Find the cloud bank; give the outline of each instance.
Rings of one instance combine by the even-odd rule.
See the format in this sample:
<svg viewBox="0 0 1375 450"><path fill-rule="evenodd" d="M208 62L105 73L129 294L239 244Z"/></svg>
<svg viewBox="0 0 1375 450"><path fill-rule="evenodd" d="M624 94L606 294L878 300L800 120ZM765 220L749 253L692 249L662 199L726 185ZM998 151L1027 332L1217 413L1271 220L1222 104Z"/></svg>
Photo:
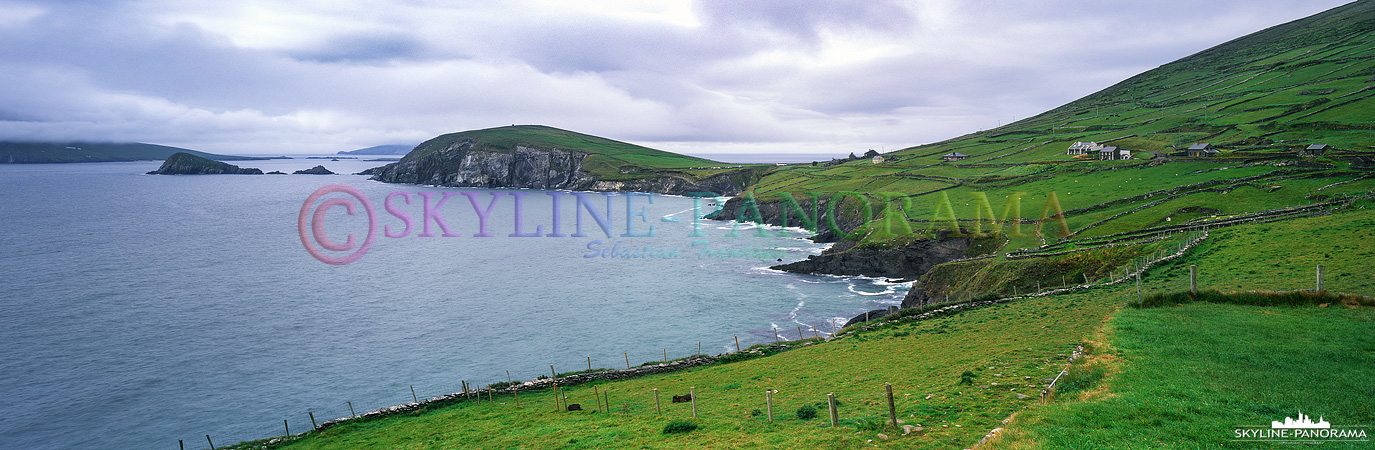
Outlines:
<svg viewBox="0 0 1375 450"><path fill-rule="evenodd" d="M445 1L287 2L64 1L0 1L0 139L142 141L237 155L330 152L382 144L413 143L447 132L514 124L543 124L684 153L817 153L833 157L870 148L889 150L953 137L1042 112L1154 67L1251 32L1341 5L1342 0L1094 1L997 2L989 0L845 1L634 1L598 2L506 1L457 6Z"/></svg>

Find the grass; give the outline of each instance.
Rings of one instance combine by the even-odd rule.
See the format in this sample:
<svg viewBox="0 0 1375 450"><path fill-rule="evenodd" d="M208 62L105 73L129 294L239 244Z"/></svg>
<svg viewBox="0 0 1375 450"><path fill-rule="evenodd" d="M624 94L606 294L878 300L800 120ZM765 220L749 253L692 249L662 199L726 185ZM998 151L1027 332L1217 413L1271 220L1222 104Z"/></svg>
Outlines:
<svg viewBox="0 0 1375 450"><path fill-rule="evenodd" d="M1073 371L1096 371L1106 378L1106 389L1060 389L1058 402L1032 408L1016 416L1005 435L986 448L1005 449L1042 448L1117 448L1122 449L1211 448L1246 445L1232 442L1234 426L1266 424L1301 412L1324 417L1337 426L1375 423L1375 409L1371 409L1371 386L1375 386L1375 336L1368 332L1375 323L1375 311L1370 308L1268 307L1196 302L1175 307L1120 310L1108 328L1112 346L1104 355L1115 361L1121 372L1106 376L1104 358L1091 358ZM1370 444L1328 444L1321 448L1364 448Z"/></svg>

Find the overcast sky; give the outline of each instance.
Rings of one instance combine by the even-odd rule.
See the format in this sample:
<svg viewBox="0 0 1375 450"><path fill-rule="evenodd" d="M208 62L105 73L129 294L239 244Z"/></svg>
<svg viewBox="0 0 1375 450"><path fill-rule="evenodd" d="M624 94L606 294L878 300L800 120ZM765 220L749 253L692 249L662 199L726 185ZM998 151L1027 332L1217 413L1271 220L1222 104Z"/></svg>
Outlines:
<svg viewBox="0 0 1375 450"><path fill-rule="evenodd" d="M1039 113L1106 87L1128 77L1242 35L1339 6L1346 0L1076 0L758 1L736 0L678 1L198 1L0 0L0 140L104 140L149 142L231 154L328 153L382 144L414 144L446 132L515 124L543 124L684 153L770 152L839 155L870 148L888 150L946 139Z"/></svg>

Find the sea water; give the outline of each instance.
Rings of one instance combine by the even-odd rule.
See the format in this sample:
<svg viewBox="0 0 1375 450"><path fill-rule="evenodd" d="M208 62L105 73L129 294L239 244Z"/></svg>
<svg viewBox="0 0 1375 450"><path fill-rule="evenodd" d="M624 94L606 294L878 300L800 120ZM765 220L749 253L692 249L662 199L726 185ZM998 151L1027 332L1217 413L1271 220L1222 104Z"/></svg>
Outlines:
<svg viewBox="0 0 1375 450"><path fill-rule="evenodd" d="M799 230L765 229L697 218L720 203L719 199L586 193L580 206L576 193L434 187L378 183L358 175L145 176L158 162L0 166L0 408L0 440L5 448L175 448L178 439L200 449L208 433L217 445L281 435L284 418L295 433L309 429L309 411L319 422L377 408L425 398L460 391L462 379L477 385L546 375L551 364L560 372L597 368L624 368L627 353L632 365L693 354L733 352L737 335L741 346L773 341L775 330L785 339L830 333L832 324L862 311L899 303L908 286L882 279L790 274L767 268L822 251ZM373 205L377 230L368 251L351 263L333 266L310 256L305 244L319 245L309 224L302 239L303 204L313 192L330 185L351 186ZM361 200L354 198L353 216L342 206L307 205L304 218L320 218L326 239L341 244L352 234L354 251L362 246L370 223ZM240 166L289 172L321 164L339 173L354 173L383 162L294 160L243 161ZM425 215L426 200L454 237ZM488 211L486 238L475 205ZM401 238L406 225L400 214L410 215L412 229Z"/></svg>

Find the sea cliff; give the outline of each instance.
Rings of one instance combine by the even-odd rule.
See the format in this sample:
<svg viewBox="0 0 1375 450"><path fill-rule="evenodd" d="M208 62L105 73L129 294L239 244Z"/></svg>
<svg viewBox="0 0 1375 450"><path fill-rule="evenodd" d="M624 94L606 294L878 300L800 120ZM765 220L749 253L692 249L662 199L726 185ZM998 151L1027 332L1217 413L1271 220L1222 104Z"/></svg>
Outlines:
<svg viewBox="0 0 1375 450"><path fill-rule="evenodd" d="M556 190L651 192L664 194L683 195L693 192L711 192L722 195L735 195L757 179L756 169L744 168L699 179L669 170L661 170L654 173L608 179L587 169L584 164L592 154L584 151L555 148L541 148L518 145L510 150L482 148L473 138L453 142L437 150L418 154L414 151L400 161L367 171L375 181L459 187L552 189Z"/></svg>

